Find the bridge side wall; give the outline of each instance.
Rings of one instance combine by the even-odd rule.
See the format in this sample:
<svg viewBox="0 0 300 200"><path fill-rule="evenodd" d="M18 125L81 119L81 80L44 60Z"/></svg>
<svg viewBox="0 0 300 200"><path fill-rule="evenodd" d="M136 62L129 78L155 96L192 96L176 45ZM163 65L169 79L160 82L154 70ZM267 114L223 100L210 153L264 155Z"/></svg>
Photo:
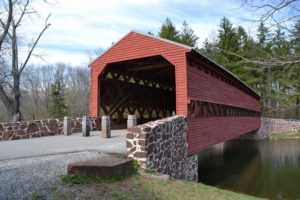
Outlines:
<svg viewBox="0 0 300 200"><path fill-rule="evenodd" d="M189 155L195 154L216 144L224 141L238 137L240 135L256 130L260 129L260 109L259 96L245 86L235 78L226 73L212 63L205 59L201 59L192 55L187 55L187 77L188 83L187 92L189 100L188 109L188 123L189 131L188 135L189 145Z"/></svg>
<svg viewBox="0 0 300 200"><path fill-rule="evenodd" d="M160 173L167 174L174 178L183 179L193 181L198 181L198 156L196 155L188 156L188 140L187 138L188 134L187 118L184 116L173 116L168 118L163 119L147 123L142 125L127 129L127 143L126 141L128 156L138 161L142 168L146 168L155 170Z"/></svg>
<svg viewBox="0 0 300 200"><path fill-rule="evenodd" d="M41 137L59 135L63 135L63 129L64 119L63 118L59 119L54 119L36 120L28 121L12 122L0 123L0 141L10 140L27 139ZM82 118L72 118L71 129L71 133L77 133L82 131ZM90 117L91 130L96 130L96 118Z"/></svg>

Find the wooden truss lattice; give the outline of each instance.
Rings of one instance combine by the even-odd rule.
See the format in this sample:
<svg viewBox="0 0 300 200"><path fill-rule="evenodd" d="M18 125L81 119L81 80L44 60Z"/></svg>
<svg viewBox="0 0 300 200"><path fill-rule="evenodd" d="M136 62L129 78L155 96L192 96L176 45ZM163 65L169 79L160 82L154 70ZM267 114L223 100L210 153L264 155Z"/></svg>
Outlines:
<svg viewBox="0 0 300 200"><path fill-rule="evenodd" d="M195 100L191 100L190 104L188 106L188 114L189 118L194 118L211 117L240 116L246 116L259 117L260 113L256 111L246 109L238 107L231 106L201 101Z"/></svg>
<svg viewBox="0 0 300 200"><path fill-rule="evenodd" d="M174 72L169 72L175 68L163 68L159 70L152 69L149 74L149 70L135 71L133 67L131 71L121 66L119 67L111 67L104 71L99 78L100 90L100 109L107 115L116 120L117 123L121 123L125 121L126 114L136 114L140 122L148 121L166 117L171 115L176 110L175 105L175 78L173 77L167 78L167 75L175 76Z"/></svg>

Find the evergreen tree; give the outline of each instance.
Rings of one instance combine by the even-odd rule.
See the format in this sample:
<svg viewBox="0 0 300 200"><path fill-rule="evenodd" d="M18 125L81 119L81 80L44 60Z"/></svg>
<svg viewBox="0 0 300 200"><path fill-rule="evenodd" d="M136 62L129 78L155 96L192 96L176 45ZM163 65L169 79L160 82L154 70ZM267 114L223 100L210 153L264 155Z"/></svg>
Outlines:
<svg viewBox="0 0 300 200"><path fill-rule="evenodd" d="M55 118L61 118L67 115L67 107L65 101L65 93L64 95L65 86L63 82L63 75L60 71L59 68L56 72L55 76L55 80L54 84L51 85L51 100L50 115Z"/></svg>
<svg viewBox="0 0 300 200"><path fill-rule="evenodd" d="M246 50L248 41L248 36L245 30L242 26L238 26L237 30L238 46L239 50L242 51Z"/></svg>
<svg viewBox="0 0 300 200"><path fill-rule="evenodd" d="M179 33L176 28L174 24L173 24L169 18L168 17L162 25L158 33L159 37L171 40L176 42L180 42L180 38Z"/></svg>
<svg viewBox="0 0 300 200"><path fill-rule="evenodd" d="M196 36L193 29L192 30L186 21L184 21L182 25L182 28L180 34L180 43L193 47L196 47L197 41L200 38Z"/></svg>
<svg viewBox="0 0 300 200"><path fill-rule="evenodd" d="M238 36L236 32L236 29L234 28L232 23L225 17L224 16L221 20L218 31L218 37L219 41L217 46L221 49L224 50L232 52L237 52L238 48Z"/></svg>
<svg viewBox="0 0 300 200"><path fill-rule="evenodd" d="M291 88L295 89L295 94L293 97L293 99L295 99L296 114L296 118L299 119L300 119L300 76L300 64L297 64L292 68L290 73L289 74L289 80L292 80L291 83L294 86ZM292 33L292 39L291 41L294 54L295 57L300 57L300 19L299 19L294 26Z"/></svg>
<svg viewBox="0 0 300 200"><path fill-rule="evenodd" d="M273 37L272 44L272 50L274 55L279 56L287 55L289 53L290 49L290 45L286 38L285 34L280 27L281 26L278 26L275 32L274 39Z"/></svg>
<svg viewBox="0 0 300 200"><path fill-rule="evenodd" d="M263 22L262 21L259 25L259 26L257 30L258 34L257 32L258 45L261 49L266 51L269 52L270 44L269 42L270 38L270 32L268 28L266 27L265 26Z"/></svg>
<svg viewBox="0 0 300 200"><path fill-rule="evenodd" d="M294 53L299 54L300 54L300 19L299 19L294 26L292 33L292 43L294 51Z"/></svg>

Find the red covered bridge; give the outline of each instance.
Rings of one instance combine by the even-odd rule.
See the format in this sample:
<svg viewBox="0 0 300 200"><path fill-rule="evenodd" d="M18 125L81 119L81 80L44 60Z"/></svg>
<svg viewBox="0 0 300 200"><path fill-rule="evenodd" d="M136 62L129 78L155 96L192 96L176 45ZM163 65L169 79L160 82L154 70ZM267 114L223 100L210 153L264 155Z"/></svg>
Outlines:
<svg viewBox="0 0 300 200"><path fill-rule="evenodd" d="M166 117L175 114L188 116L188 130L189 154L194 154L215 144L255 130L260 127L260 96L244 83L218 64L188 46L142 33L132 31L115 44L98 58L90 64L91 74L90 115L96 117L103 115L109 115L114 123L121 124L125 122L127 113L137 115L139 123Z"/></svg>

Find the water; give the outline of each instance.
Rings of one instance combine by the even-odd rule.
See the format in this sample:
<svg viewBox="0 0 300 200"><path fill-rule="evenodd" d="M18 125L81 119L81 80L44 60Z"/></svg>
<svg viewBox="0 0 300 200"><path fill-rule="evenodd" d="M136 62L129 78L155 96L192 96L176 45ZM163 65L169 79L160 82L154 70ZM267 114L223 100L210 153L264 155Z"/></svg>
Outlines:
<svg viewBox="0 0 300 200"><path fill-rule="evenodd" d="M287 139L284 140L242 141L229 141L215 146L209 149L204 151L199 154L199 181L205 184L210 185L229 190L247 194L259 197L263 197L271 199L300 199L300 139Z"/></svg>

